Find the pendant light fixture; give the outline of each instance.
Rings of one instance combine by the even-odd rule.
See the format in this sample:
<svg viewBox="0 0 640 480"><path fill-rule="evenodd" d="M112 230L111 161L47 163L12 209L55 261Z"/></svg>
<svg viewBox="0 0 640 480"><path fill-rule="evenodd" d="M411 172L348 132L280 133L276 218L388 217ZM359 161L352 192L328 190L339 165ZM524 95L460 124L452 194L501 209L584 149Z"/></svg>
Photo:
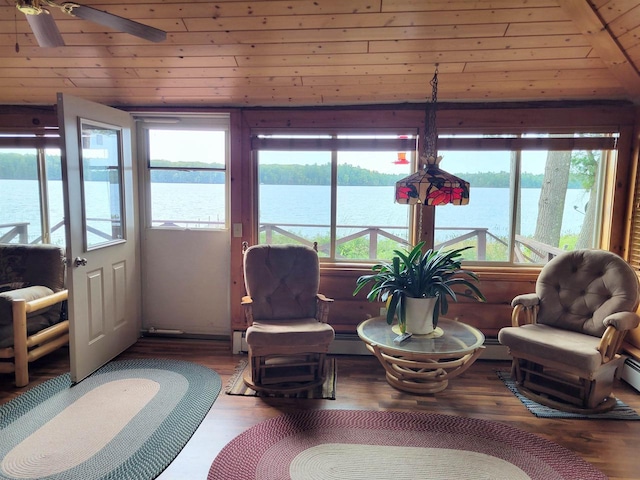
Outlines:
<svg viewBox="0 0 640 480"><path fill-rule="evenodd" d="M432 102L427 103L422 147L419 158L420 170L396 183L395 194L396 202L402 204L419 204L433 206L449 204L460 205L465 205L469 203L469 183L462 179L443 170L439 166L442 157L438 156L437 147L437 137L436 117L437 101L438 69L436 64L434 76L430 84L432 88Z"/></svg>

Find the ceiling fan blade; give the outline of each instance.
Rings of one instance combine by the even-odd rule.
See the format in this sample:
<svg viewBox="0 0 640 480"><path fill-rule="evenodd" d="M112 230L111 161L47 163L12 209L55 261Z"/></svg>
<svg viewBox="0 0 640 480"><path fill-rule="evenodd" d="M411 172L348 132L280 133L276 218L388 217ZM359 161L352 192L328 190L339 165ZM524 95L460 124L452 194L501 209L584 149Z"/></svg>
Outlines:
<svg viewBox="0 0 640 480"><path fill-rule="evenodd" d="M79 5L73 7L71 11L71 15L109 27L121 32L127 33L154 42L163 42L166 38L166 32L147 25L142 24L119 16L86 6Z"/></svg>
<svg viewBox="0 0 640 480"><path fill-rule="evenodd" d="M29 24L40 47L59 47L65 45L64 41L52 15L48 11L43 9L40 13L35 15L27 14L26 17Z"/></svg>

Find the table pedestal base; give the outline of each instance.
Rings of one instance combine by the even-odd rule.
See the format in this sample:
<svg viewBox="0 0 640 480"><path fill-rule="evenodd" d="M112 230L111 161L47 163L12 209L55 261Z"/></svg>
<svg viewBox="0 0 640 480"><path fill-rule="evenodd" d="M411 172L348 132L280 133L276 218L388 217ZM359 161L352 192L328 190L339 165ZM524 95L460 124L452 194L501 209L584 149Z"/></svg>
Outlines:
<svg viewBox="0 0 640 480"><path fill-rule="evenodd" d="M440 392L447 388L448 384L448 380L443 380L439 381L435 380L426 382L420 382L403 380L392 375L387 372L386 377L387 380L390 385L399 390L419 394L428 394Z"/></svg>
<svg viewBox="0 0 640 480"><path fill-rule="evenodd" d="M367 344L367 348L377 357L386 371L386 378L389 384L400 390L416 394L432 394L442 391L447 388L449 380L463 373L480 355L485 348L482 346L469 353L459 356L452 356L441 358L439 354L415 353L407 353L400 355L396 353L388 353L384 351L384 347L376 344L371 345Z"/></svg>

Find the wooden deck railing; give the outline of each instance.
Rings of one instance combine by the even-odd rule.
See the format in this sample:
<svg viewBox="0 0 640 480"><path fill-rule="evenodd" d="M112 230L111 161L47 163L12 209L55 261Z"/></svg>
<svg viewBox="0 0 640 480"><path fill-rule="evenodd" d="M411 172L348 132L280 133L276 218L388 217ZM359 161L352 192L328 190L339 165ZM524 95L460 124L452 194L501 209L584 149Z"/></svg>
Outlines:
<svg viewBox="0 0 640 480"><path fill-rule="evenodd" d="M392 232L407 231L408 227L394 226L375 226L339 225L339 229L348 229L356 231L338 239L335 244L339 246L360 238L366 238L368 242L368 259L373 260L377 259L377 250L380 239L389 239L403 246L408 246L407 238ZM505 241L490 232L488 228L480 227L448 227L435 230L457 231L461 233L451 238L436 244L435 249L451 246L466 240L475 240L477 245L476 250L478 262L486 260L488 242L495 242L507 246ZM515 235L514 255L519 263L546 262L564 251L563 250L521 235ZM265 244L273 243L274 234L278 234L294 242L310 246L316 241L305 238L292 230L303 228L320 228L330 230L328 225L316 224L304 225L300 224L262 223L258 232L265 235ZM0 229L9 227L9 231L0 236L0 243L9 243L17 238L17 243L42 243L41 236L29 242L28 238L28 222L16 222L14 223L0 224ZM158 227L201 228L224 228L225 223L218 221L193 221L159 220L154 222L154 226ZM111 239L111 235L89 225L88 230L102 238ZM327 242L318 244L318 251L326 255L330 255L330 246ZM64 226L64 221L60 221L51 229L51 233ZM98 221L102 219L89 219Z"/></svg>
<svg viewBox="0 0 640 480"><path fill-rule="evenodd" d="M0 229L5 228L9 228L9 230L0 236L0 243L9 243L17 237L18 239L18 243L29 243L28 236L28 222L17 222L15 223L0 224Z"/></svg>
<svg viewBox="0 0 640 480"><path fill-rule="evenodd" d="M374 226L340 225L341 229L346 228L358 231L336 240L336 245L341 245L359 238L368 238L369 246L368 252L370 260L377 259L377 249L380 238L386 238L394 241L403 246L408 246L407 239L387 231L408 230L408 227L390 226ZM462 232L447 240L435 244L436 249L447 247L466 240L476 240L477 261L485 261L487 257L487 244L491 241L507 246L507 242L491 233L488 228L480 227L446 227L435 230L456 231ZM514 248L516 259L521 263L531 263L538 262L542 259L547 261L559 254L564 250L516 234ZM265 243L273 243L273 237L275 233L301 244L312 246L315 240L309 240L289 230L295 228L320 228L329 229L328 225L275 224L270 223L260 224L259 233L265 233ZM326 243L318 243L318 251L326 255L330 254L330 245ZM524 251L531 251L532 255L526 255Z"/></svg>

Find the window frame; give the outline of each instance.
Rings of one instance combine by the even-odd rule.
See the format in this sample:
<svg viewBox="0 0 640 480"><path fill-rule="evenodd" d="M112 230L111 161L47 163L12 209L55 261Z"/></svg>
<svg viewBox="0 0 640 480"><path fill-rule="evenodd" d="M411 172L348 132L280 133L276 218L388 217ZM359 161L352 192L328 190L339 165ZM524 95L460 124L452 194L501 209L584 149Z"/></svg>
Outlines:
<svg viewBox="0 0 640 480"><path fill-rule="evenodd" d="M337 258L337 229L341 226L337 225L338 152L355 151L359 152L384 150L412 152L410 163L411 171L415 170L417 159L417 145L419 132L417 128L397 127L390 127L318 129L320 128L255 129L251 130L250 143L251 155L253 168L254 212L256 238L254 243L259 243L260 220L259 209L259 152L287 150L328 152L330 156L331 179L330 198L329 253L327 257L320 256L320 260L323 264L354 265L369 264L377 260L367 259L347 259ZM409 206L408 241L414 243L414 209ZM360 136L396 137L394 138L356 138Z"/></svg>
<svg viewBox="0 0 640 480"><path fill-rule="evenodd" d="M143 193L140 197L141 208L144 228L159 230L216 232L221 231L228 231L231 225L230 186L230 160L231 130L230 115L226 113L209 113L207 114L139 114L133 115L137 122L138 156L144 166L143 172L140 176L140 188ZM225 191L224 197L225 201L224 211L225 215L224 225L220 227L195 228L165 225L154 225L152 210L151 174L152 170L200 171L223 172L225 177L224 187ZM225 137L224 168L216 167L206 168L198 167L180 168L151 166L149 138L149 133L151 129L164 130L197 130L224 131ZM194 223L186 220L178 223Z"/></svg>
<svg viewBox="0 0 640 480"><path fill-rule="evenodd" d="M33 243L27 240L27 244L50 244L52 238L51 233L51 219L49 185L49 173L46 167L47 149L60 150L60 136L52 131L49 133L40 133L36 134L26 133L0 133L0 149L35 150L38 188L40 223L41 234ZM0 233L0 238L6 236ZM9 242L12 238L7 237Z"/></svg>
<svg viewBox="0 0 640 480"><path fill-rule="evenodd" d="M599 221L595 223L594 240L594 248L604 248L603 232L611 229L611 216L606 214L604 204L613 204L613 193L610 185L612 181L610 177L618 160L620 129L610 128L569 127L564 129L558 128L538 128L533 131L526 129L518 133L509 130L476 128L459 131L447 128L446 133L439 131L438 152L467 151L473 152L502 150L517 154L518 159L516 167L511 173L509 198L511 202L510 211L508 243L509 258L505 261L466 260L465 263L481 267L541 267L544 263L515 262L515 218L519 206L516 193L520 190L520 169L522 165L521 153L527 151L559 151L594 150L602 151L602 160L597 177L601 194L598 200ZM433 211L429 218L433 220L431 228L426 229L432 234L427 240L428 245L433 246L435 242L437 207L428 207ZM482 138L483 135L491 135L491 138Z"/></svg>
<svg viewBox="0 0 640 480"><path fill-rule="evenodd" d="M479 127L471 129L467 127L462 129L448 128L439 130L438 151L462 151L508 149L512 151L543 150L582 150L595 149L603 151L603 163L600 167L605 174L599 176L599 181L605 184L600 201L606 203L611 193L609 174L615 167L610 164L610 151L618 152L618 139L621 134L619 129L598 127L538 128L534 129L524 128L520 131L515 132L508 128L502 129L493 127L489 129ZM391 126L387 128L355 129L346 128L334 129L299 128L252 129L250 143L254 167L254 188L258 191L257 158L257 150L264 149L278 150L293 144L287 139L271 142L259 137L263 135L300 135L309 134L320 135L351 134L380 132L404 135L408 131L420 139L421 133L410 129ZM435 226L435 206L420 209L416 206L411 206L408 238L413 245L421 241L426 241L427 246L433 246ZM510 249L509 258L507 262L467 261L482 268L501 267L539 267L543 264L520 263L514 261L513 242L513 218L509 225ZM344 261L335 257L335 208L332 212L331 247L331 255L321 259L323 263L346 266L351 265L361 266L375 263L368 259ZM347 146L355 151L359 148L337 138L321 141L310 139L299 143L295 149L318 149L318 143L336 148ZM603 235L611 226L611 217L604 212L596 227L598 231L597 245L602 248L604 244ZM258 193L255 194L255 231L259 232ZM332 188L336 189L335 174L335 160L332 159ZM419 215L423 217L423 231L418 233ZM510 185L511 195L519 188L518 177L515 185ZM491 135L493 138L473 138L474 135ZM415 163L418 155L414 155L412 171L416 170ZM597 134L609 136L574 136L579 135ZM334 191L331 198L335 198Z"/></svg>

